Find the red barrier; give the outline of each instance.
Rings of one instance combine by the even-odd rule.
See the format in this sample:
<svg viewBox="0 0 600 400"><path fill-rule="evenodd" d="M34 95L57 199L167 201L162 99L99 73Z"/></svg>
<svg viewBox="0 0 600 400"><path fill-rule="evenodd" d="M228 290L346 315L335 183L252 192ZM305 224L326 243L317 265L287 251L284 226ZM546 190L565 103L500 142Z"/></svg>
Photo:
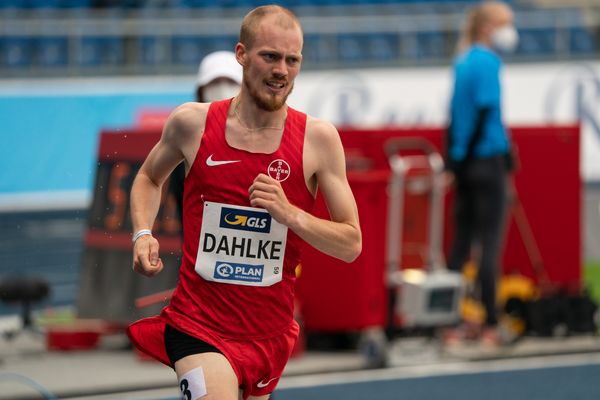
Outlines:
<svg viewBox="0 0 600 400"><path fill-rule="evenodd" d="M539 250L543 267L555 289L578 290L581 283L581 223L580 219L581 187L579 168L579 126L549 126L545 127L513 127L512 134L518 150L520 165L514 180L525 215L531 228L532 238L524 237L517 227L512 212L509 217L506 243L501 264L505 273L518 273L536 280L540 278L534 267L536 246ZM297 293L302 305L306 330L334 331L362 329L369 326L384 324L388 309L386 293L384 260L387 211L385 193L386 179L371 179L373 172L365 171L349 174L349 180L358 204L363 236L363 253L352 265L346 265L307 247L303 259L303 274L298 283ZM387 159L383 150L386 140L396 137L424 137L437 147L442 148L443 131L439 129L387 129L378 131L362 130L344 130L341 134L349 159L361 159L360 165L366 165L375 170L388 170ZM404 266L418 267L419 258L406 251L426 237L426 205L424 198L405 197L403 237L404 252L402 259ZM452 234L450 213L451 193L446 197L444 248L449 249ZM323 204L317 204L320 215L325 216Z"/></svg>
<svg viewBox="0 0 600 400"><path fill-rule="evenodd" d="M323 254L311 247L305 246L302 257L303 261L302 274L298 280L297 293L301 306L306 331L323 329L337 331L360 329L370 325L380 325L384 321L387 308L388 294L385 288L385 250L386 246L383 234L386 226L388 201L386 191L389 172L383 171L348 174L357 203L363 236L363 251L354 263L348 264ZM319 195L314 211L317 216L328 218L328 212L323 200Z"/></svg>

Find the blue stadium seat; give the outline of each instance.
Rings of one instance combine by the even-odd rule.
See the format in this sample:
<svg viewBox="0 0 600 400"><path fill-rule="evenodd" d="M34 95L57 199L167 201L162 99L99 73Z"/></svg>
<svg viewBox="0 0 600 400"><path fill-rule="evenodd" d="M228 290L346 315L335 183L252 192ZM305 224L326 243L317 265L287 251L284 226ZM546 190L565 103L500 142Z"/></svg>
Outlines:
<svg viewBox="0 0 600 400"><path fill-rule="evenodd" d="M381 62L391 61L398 58L398 39L397 35L389 34L371 34L369 40L369 58L374 61Z"/></svg>
<svg viewBox="0 0 600 400"><path fill-rule="evenodd" d="M326 64L335 60L336 50L334 43L335 43L335 37L326 35L312 34L306 34L304 38L303 58L303 62L318 64Z"/></svg>
<svg viewBox="0 0 600 400"><path fill-rule="evenodd" d="M230 51L235 51L235 47L239 39L237 35L232 36L215 36L208 39L203 39L203 48L206 54L215 51L223 50Z"/></svg>
<svg viewBox="0 0 600 400"><path fill-rule="evenodd" d="M362 33L360 34L342 34L338 36L338 51L339 59L343 61L352 63L363 62L385 62L393 60L398 57L398 39L397 35L391 34Z"/></svg>
<svg viewBox="0 0 600 400"><path fill-rule="evenodd" d="M209 39L195 36L175 36L172 38L171 49L171 57L174 64L193 65L197 65L203 57L203 42Z"/></svg>
<svg viewBox="0 0 600 400"><path fill-rule="evenodd" d="M68 41L66 37L42 37L36 41L36 60L39 65L45 67L60 67L68 65Z"/></svg>
<svg viewBox="0 0 600 400"><path fill-rule="evenodd" d="M593 54L598 50L598 45L592 33L586 29L582 27L577 27L569 29L569 36L570 38L569 45L571 53L576 54Z"/></svg>
<svg viewBox="0 0 600 400"><path fill-rule="evenodd" d="M157 64L158 57L157 54L157 38L153 36L144 36L139 38L138 42L139 56L140 54L139 61L142 65L153 65Z"/></svg>
<svg viewBox="0 0 600 400"><path fill-rule="evenodd" d="M321 35L311 34L304 34L304 44L302 52L303 59L303 63L320 63L320 52L319 45L321 42Z"/></svg>
<svg viewBox="0 0 600 400"><path fill-rule="evenodd" d="M399 38L400 42L400 50L401 48L400 58L406 60L418 60L418 46L416 33L410 32L406 33L402 33Z"/></svg>
<svg viewBox="0 0 600 400"><path fill-rule="evenodd" d="M6 37L2 39L1 53L1 64L2 64L8 67L29 67L32 63L32 39L23 37Z"/></svg>
<svg viewBox="0 0 600 400"><path fill-rule="evenodd" d="M519 29L519 37L520 35L519 45L517 49L517 55L526 56L537 56L535 57L552 55L556 49L556 37L557 33L555 29L551 28L545 29Z"/></svg>
<svg viewBox="0 0 600 400"><path fill-rule="evenodd" d="M443 31L430 31L428 32L418 32L416 35L417 46L416 51L416 59L441 59L445 57L447 53L447 46Z"/></svg>
<svg viewBox="0 0 600 400"><path fill-rule="evenodd" d="M139 39L138 45L140 57L138 61L143 65L148 66L167 64L170 62L170 58L166 44L165 39L161 39L160 37L150 36L144 36Z"/></svg>
<svg viewBox="0 0 600 400"><path fill-rule="evenodd" d="M354 63L366 60L367 56L365 49L365 44L366 46L364 35L354 34L340 34L338 37L338 59L345 62Z"/></svg>
<svg viewBox="0 0 600 400"><path fill-rule="evenodd" d="M80 65L89 67L98 66L116 66L122 64L124 61L124 52L122 40L118 37L84 37L81 41L81 51L79 61Z"/></svg>
<svg viewBox="0 0 600 400"><path fill-rule="evenodd" d="M109 37L105 38L102 38L103 52L103 60L106 65L110 65L114 66L123 64L125 60L125 56L123 42L120 37Z"/></svg>
<svg viewBox="0 0 600 400"><path fill-rule="evenodd" d="M80 43L79 64L83 66L96 66L101 64L102 57L102 53L101 46L96 38L83 37Z"/></svg>

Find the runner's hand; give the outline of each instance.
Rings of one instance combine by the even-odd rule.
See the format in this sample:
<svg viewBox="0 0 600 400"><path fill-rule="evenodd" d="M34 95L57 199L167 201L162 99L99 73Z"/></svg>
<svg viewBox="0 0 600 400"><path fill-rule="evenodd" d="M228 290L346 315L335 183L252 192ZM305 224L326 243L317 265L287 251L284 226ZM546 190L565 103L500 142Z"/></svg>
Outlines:
<svg viewBox="0 0 600 400"><path fill-rule="evenodd" d="M289 218L293 212L293 207L289 202L281 186L280 182L266 175L261 173L255 179L249 190L249 195L250 203L253 207L257 207L265 209L270 213L272 217L280 223L286 225L285 221Z"/></svg>
<svg viewBox="0 0 600 400"><path fill-rule="evenodd" d="M152 235L145 235L138 238L134 244L133 253L133 270L143 275L150 277L154 276L160 272L161 272L164 266L162 261L159 257L159 243Z"/></svg>

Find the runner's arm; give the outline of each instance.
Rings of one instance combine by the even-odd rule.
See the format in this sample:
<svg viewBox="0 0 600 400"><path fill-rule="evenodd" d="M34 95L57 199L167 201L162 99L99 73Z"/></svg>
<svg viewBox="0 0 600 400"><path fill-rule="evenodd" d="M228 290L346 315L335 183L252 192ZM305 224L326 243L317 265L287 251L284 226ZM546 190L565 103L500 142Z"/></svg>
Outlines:
<svg viewBox="0 0 600 400"><path fill-rule="evenodd" d="M305 162L314 170L319 189L322 193L329 210L331 220L318 218L290 204L277 181L264 174L258 176L250 189L251 205L267 209L275 219L287 226L309 244L324 253L348 262L354 261L362 250L362 241L357 209L355 200L347 180L343 147L337 131L332 125L317 120L307 132L307 138L305 146Z"/></svg>
<svg viewBox="0 0 600 400"><path fill-rule="evenodd" d="M194 131L198 128L196 122L191 121L198 121L198 104L187 103L174 110L165 124L160 140L151 151L141 167L134 181L131 192L131 216L134 233L144 229L151 229L159 209L163 185L174 168L182 161L187 159L184 151L187 143L194 139ZM150 277L162 271L163 266L159 256L159 243L152 235L145 235L138 238L134 244L133 253L133 270Z"/></svg>

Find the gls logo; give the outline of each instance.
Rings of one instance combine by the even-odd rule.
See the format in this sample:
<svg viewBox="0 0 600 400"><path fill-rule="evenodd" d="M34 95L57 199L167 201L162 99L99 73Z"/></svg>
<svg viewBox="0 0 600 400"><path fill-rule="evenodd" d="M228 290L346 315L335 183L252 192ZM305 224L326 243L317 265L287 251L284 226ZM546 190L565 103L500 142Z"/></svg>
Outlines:
<svg viewBox="0 0 600 400"><path fill-rule="evenodd" d="M222 228L227 228L231 229L249 231L265 233L269 233L271 225L271 216L266 212L262 212L229 208L223 207L221 210L220 222L219 226Z"/></svg>

